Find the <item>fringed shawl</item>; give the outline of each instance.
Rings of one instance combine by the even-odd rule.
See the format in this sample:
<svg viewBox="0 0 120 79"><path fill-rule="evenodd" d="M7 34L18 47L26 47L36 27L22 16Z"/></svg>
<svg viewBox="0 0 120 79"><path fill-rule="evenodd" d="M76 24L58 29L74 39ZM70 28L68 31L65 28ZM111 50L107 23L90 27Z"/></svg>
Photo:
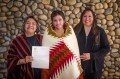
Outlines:
<svg viewBox="0 0 120 79"><path fill-rule="evenodd" d="M31 63L24 64L20 65L17 65L18 60L21 59L25 58L27 56L31 56L30 49L29 45L28 45L26 36L24 34L20 36L19 36L14 39L10 45L10 47L8 51L7 61L8 59L7 68L7 79L33 79L33 74L34 76L33 72L33 69L31 67ZM36 38L39 44L40 46L41 44L41 36L40 35L36 35Z"/></svg>
<svg viewBox="0 0 120 79"><path fill-rule="evenodd" d="M82 71L83 71L81 67L80 55L79 52L77 40L73 30L71 26L67 23L64 25L66 25L66 29L65 34L64 34L61 36L60 37L56 35L55 31L53 30L51 25L48 25L48 26L44 33L43 37L42 46L50 46L50 58L49 69L43 69L42 72L42 79L76 79L80 78L78 79L83 79L82 75Z"/></svg>

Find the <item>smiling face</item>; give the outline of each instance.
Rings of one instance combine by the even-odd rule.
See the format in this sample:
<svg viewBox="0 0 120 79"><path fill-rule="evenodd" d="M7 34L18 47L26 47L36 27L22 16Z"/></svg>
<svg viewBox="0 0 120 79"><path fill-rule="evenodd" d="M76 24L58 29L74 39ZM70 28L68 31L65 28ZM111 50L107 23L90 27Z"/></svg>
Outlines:
<svg viewBox="0 0 120 79"><path fill-rule="evenodd" d="M92 26L93 22L93 15L91 11L86 11L86 13L84 14L82 19L83 25L88 27Z"/></svg>
<svg viewBox="0 0 120 79"><path fill-rule="evenodd" d="M29 18L26 23L25 26L25 32L28 34L33 34L34 35L37 28L37 25L35 20L31 18Z"/></svg>
<svg viewBox="0 0 120 79"><path fill-rule="evenodd" d="M57 15L54 17L53 18L52 23L56 30L57 29L63 29L64 21L61 15L57 14L59 15Z"/></svg>

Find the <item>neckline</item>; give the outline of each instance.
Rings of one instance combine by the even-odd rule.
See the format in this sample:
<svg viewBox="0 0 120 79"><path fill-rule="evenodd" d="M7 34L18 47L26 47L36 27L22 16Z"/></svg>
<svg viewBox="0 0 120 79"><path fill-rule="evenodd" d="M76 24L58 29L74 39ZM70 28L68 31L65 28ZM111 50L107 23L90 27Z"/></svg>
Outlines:
<svg viewBox="0 0 120 79"><path fill-rule="evenodd" d="M27 37L27 41L30 47L35 46L36 39L34 34L33 36L29 37ZM31 42L32 42L32 43L31 44Z"/></svg>
<svg viewBox="0 0 120 79"><path fill-rule="evenodd" d="M90 28L88 29L89 28L85 29L85 25L84 28L85 36L88 37L90 35L92 27L88 27Z"/></svg>
<svg viewBox="0 0 120 79"><path fill-rule="evenodd" d="M33 36L27 37L28 38L32 38L36 36L34 34Z"/></svg>

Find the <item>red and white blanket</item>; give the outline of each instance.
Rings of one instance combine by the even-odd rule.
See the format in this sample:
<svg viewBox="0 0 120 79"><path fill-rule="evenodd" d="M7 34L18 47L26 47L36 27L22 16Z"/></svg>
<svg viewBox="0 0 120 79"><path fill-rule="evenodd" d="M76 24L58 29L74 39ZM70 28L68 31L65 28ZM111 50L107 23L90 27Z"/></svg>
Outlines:
<svg viewBox="0 0 120 79"><path fill-rule="evenodd" d="M65 34L61 36L57 36L54 30L53 30L51 25L48 25L48 26L44 33L43 37L42 46L50 46L50 60L49 69L43 69L42 72L42 79L82 79L82 77L80 78L81 75L83 71L81 67L80 55L77 41L75 34L71 26L67 23L66 24L66 29Z"/></svg>

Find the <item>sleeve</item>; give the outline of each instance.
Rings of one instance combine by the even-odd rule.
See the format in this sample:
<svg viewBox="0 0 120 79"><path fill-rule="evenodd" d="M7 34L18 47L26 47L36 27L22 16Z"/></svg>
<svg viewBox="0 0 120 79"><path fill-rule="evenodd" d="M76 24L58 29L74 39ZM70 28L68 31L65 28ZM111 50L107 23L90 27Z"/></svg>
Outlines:
<svg viewBox="0 0 120 79"><path fill-rule="evenodd" d="M12 44L11 42L10 46L8 50L7 61L7 68L8 76L14 71L15 71L17 63L19 59L16 52L17 52L14 44L12 40Z"/></svg>
<svg viewBox="0 0 120 79"><path fill-rule="evenodd" d="M109 42L108 41L107 36L104 30L105 29L100 28L100 45L98 49L99 50L97 50L90 54L92 60L93 59L104 58L104 57L110 50Z"/></svg>

